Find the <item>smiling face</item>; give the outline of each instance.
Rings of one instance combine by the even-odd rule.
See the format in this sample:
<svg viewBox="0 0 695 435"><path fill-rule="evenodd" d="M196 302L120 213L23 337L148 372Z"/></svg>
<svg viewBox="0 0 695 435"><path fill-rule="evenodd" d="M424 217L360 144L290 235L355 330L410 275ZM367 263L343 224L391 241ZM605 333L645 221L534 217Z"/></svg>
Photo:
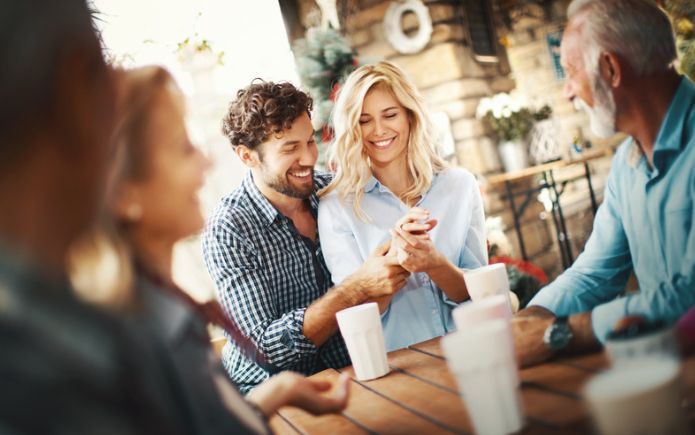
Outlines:
<svg viewBox="0 0 695 435"><path fill-rule="evenodd" d="M306 199L314 192L313 175L313 169L318 157L318 151L310 118L306 112L294 120L290 128L285 130L279 135L273 134L254 151L257 156L257 163L252 169L255 181L261 191L266 195L270 191L292 198Z"/></svg>
<svg viewBox="0 0 695 435"><path fill-rule="evenodd" d="M410 124L407 109L400 103L389 89L383 85L375 85L367 93L364 99L359 121L364 149L369 157L373 167L383 168L395 165L404 165L407 158L407 150L410 132Z"/></svg>
<svg viewBox="0 0 695 435"><path fill-rule="evenodd" d="M182 101L178 95L173 95L171 91L162 89L154 98L148 124L144 130L143 152L145 156L142 179L127 180L121 185L119 199L123 216L127 218L128 208L135 200L141 207L141 217L136 221L137 229L148 237L176 241L196 233L202 228L204 221L200 208L198 193L204 182L204 174L210 163L199 150L191 142L186 131Z"/></svg>

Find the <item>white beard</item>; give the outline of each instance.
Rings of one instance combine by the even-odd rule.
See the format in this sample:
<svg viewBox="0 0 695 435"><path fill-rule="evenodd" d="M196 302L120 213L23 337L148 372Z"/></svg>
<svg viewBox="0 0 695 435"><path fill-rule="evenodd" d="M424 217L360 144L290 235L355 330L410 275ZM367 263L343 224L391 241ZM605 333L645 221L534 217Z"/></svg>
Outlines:
<svg viewBox="0 0 695 435"><path fill-rule="evenodd" d="M594 108L590 107L585 101L578 97L575 97L574 102L575 108L584 110L589 115L591 131L598 137L603 138L607 138L616 134L615 121L616 123L616 107L613 97L604 81L599 76L591 80L591 85L594 102Z"/></svg>

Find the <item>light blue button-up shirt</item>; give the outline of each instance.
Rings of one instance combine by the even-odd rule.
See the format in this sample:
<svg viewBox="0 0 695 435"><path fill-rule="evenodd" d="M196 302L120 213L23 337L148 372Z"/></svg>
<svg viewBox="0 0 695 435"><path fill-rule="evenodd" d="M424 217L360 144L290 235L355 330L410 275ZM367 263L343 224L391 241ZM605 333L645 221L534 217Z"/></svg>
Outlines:
<svg viewBox="0 0 695 435"><path fill-rule="evenodd" d="M390 238L389 231L410 208L399 200L390 190L372 177L365 188L365 194L361 204L364 212L371 218L371 222L364 222L355 215L350 196L344 204L335 191L323 198L319 205L318 225L323 254L334 283L338 284L358 269L375 249ZM436 175L429 190L423 195L417 206L429 210L431 217L438 220L438 224L429 234L439 252L460 268L471 269L487 264L487 252L484 231L484 213L478 185L472 174L460 168L450 168ZM432 281L426 273L415 273L409 277L405 286L395 295L386 311L382 315L382 323L387 350L394 350L445 334L454 328L451 312L458 304L449 299Z"/></svg>
<svg viewBox="0 0 695 435"><path fill-rule="evenodd" d="M599 340L603 341L619 319L629 315L641 315L653 320L675 321L695 303L695 231L693 227L693 199L695 195L695 84L683 77L656 138L653 157L654 168L650 170L645 157L632 139L628 139L620 147L614 158L605 191L604 200L597 213L592 233L583 252L572 266L551 284L540 291L530 304L544 307L560 315L591 311L593 332ZM633 266L639 283L640 291L619 298Z"/></svg>

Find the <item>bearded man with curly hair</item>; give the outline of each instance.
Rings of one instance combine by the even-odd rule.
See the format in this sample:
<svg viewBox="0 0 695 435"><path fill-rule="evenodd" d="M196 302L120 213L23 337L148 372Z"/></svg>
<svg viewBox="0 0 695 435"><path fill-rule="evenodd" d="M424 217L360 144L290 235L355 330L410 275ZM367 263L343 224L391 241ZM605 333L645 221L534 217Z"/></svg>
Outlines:
<svg viewBox="0 0 695 435"><path fill-rule="evenodd" d="M290 370L309 375L328 368L339 368L350 364L344 343L338 332L335 317L337 311L395 293L403 286L408 273L399 266L395 257L387 256L389 245L380 247L362 267L338 286L333 286L323 258L317 231L318 191L330 183L331 175L314 171L318 153L310 117L313 102L309 96L289 83L254 81L246 88L239 90L223 121L223 130L238 157L249 170L241 185L222 200L209 219L203 239L205 263L215 283L218 298L228 316L234 318L244 333L254 342L264 358L250 359L230 340L222 350L223 363L229 375L244 394L278 371Z"/></svg>

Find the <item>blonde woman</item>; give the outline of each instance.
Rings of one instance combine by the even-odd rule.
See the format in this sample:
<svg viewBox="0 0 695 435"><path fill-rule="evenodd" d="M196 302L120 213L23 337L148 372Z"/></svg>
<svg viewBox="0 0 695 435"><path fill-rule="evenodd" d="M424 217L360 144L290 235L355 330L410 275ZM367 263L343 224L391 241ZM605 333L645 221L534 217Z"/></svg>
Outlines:
<svg viewBox="0 0 695 435"><path fill-rule="evenodd" d="M319 208L319 230L323 253L334 283L338 284L361 265L378 246L387 245L384 255L395 255L402 267L411 273L404 287L393 295L377 299L381 311L387 350L394 350L444 334L454 328L451 312L458 304L469 298L461 270L487 265L483 207L475 177L464 169L450 168L435 153L431 124L426 113L422 97L400 68L388 61L359 68L349 76L337 100L333 115L336 136L331 157L337 168L334 180L323 192Z"/></svg>

